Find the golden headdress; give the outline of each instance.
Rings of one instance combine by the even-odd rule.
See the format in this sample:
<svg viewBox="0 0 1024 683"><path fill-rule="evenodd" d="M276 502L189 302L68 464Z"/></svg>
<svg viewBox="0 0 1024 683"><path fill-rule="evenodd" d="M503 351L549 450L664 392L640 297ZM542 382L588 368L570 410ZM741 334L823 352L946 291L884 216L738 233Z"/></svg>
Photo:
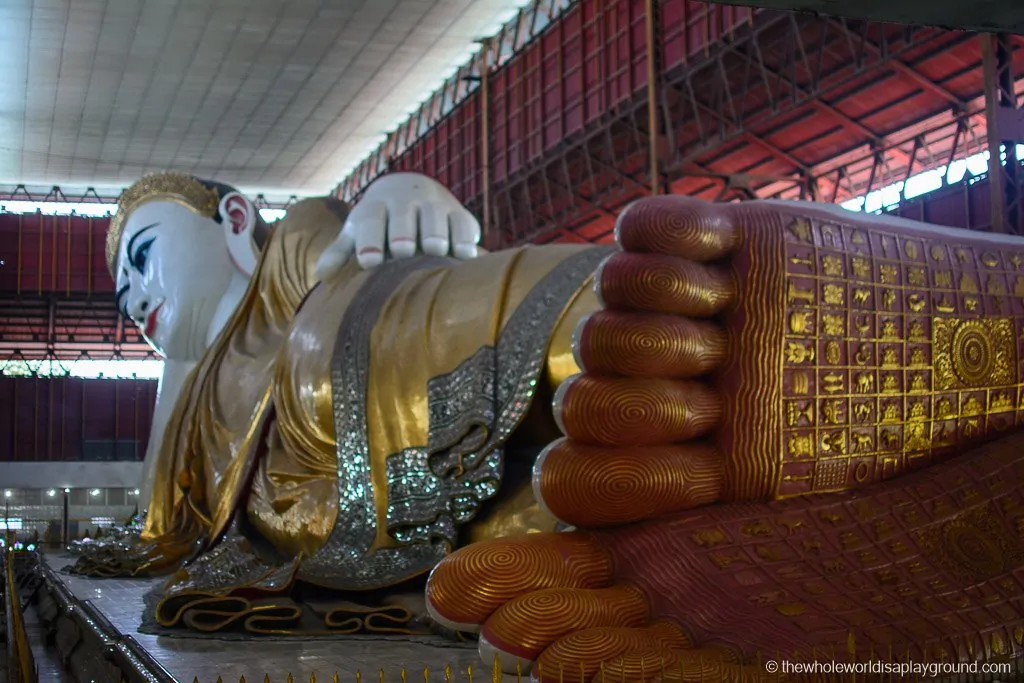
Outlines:
<svg viewBox="0 0 1024 683"><path fill-rule="evenodd" d="M124 191L120 197L117 211L110 221L106 241L106 260L111 275L116 281L116 271L118 252L124 227L130 213L142 203L154 200L163 200L176 202L203 216L212 217L216 216L220 200L219 193L215 189L208 187L192 175L175 172L160 172L144 176Z"/></svg>

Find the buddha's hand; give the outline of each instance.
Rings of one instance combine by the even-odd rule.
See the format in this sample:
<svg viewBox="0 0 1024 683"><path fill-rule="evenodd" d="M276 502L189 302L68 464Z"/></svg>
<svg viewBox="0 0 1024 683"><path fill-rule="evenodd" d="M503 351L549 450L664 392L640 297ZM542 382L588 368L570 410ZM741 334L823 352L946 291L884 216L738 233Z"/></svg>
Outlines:
<svg viewBox="0 0 1024 683"><path fill-rule="evenodd" d="M354 255L363 269L375 268L387 260L409 258L421 254L469 259L476 257L481 233L478 221L444 186L429 177L415 173L394 173L383 176L372 183L350 213L337 240L323 252L317 263L316 274L321 280L331 277Z"/></svg>
<svg viewBox="0 0 1024 683"><path fill-rule="evenodd" d="M581 322L573 345L582 374L564 383L555 396L555 414L565 435L538 458L533 477L536 498L554 517L581 530L578 534L496 541L463 549L441 564L428 585L429 605L443 622L481 627L486 646L531 662L574 633L564 646L580 655L560 657L569 667L601 650L597 662L612 662L621 653L682 648L691 632L701 632L699 646L723 640L744 645L742 625L709 627L706 615L742 616L748 603L733 603L729 592L705 604L697 600L717 587L724 567L732 584L757 593L757 600L780 607L763 632L771 635L791 615L789 589L757 569L771 562L795 581L813 573L843 573L854 528L837 537L819 532L840 523L831 513L807 503L802 518L776 523L762 501L785 497L804 507L807 494L860 489L967 449L996 432L1013 428L1017 417L1018 347L1024 313L1024 241L849 213L833 207L783 201L714 205L685 197L659 197L636 202L619 218L616 233L621 250L604 263L594 279L604 308ZM589 641L591 628L638 628L654 617L670 618L685 629L677 633L626 631ZM888 551L871 545L855 558L874 567L893 561ZM773 541L803 528L817 535L807 545ZM784 569L782 561L813 557L819 568ZM783 651L800 640L791 633L777 643ZM702 668L694 680L723 680ZM819 589L799 582L799 596ZM886 593L891 574L878 574ZM754 646L773 647L770 637ZM669 589L679 598L669 607Z"/></svg>

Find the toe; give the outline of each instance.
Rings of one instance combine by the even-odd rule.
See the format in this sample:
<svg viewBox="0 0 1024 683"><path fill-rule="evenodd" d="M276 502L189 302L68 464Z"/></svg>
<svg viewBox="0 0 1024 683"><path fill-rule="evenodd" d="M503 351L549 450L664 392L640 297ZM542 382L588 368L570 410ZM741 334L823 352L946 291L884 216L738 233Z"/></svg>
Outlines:
<svg viewBox="0 0 1024 683"><path fill-rule="evenodd" d="M599 675L607 662L638 653L647 653L649 657L658 656L667 649L686 649L691 643L675 625L662 622L645 628L622 627L601 627L576 631L556 641L542 652L533 669L534 676L541 682L572 680L588 682L595 679L602 683ZM648 663L648 671L652 672L653 661Z"/></svg>
<svg viewBox="0 0 1024 683"><path fill-rule="evenodd" d="M578 375L560 384L553 402L555 418L564 435L582 443L612 446L638 446L679 442L702 435L718 425L722 414L722 403L719 393L701 382L652 378L614 378L586 375Z"/></svg>
<svg viewBox="0 0 1024 683"><path fill-rule="evenodd" d="M602 627L640 627L647 621L648 607L646 599L640 591L630 586L615 586L610 588L590 590L555 588L532 592L505 603L487 619L480 634L480 652L484 661L492 661L496 654L505 671L512 674L518 669L528 668L549 645L572 632Z"/></svg>
<svg viewBox="0 0 1024 683"><path fill-rule="evenodd" d="M724 461L713 446L695 442L679 445L656 445L629 449L587 445L563 439L553 443L541 453L534 465L533 487L536 500L547 512L560 521L581 528L603 527L651 519L714 502L720 497L724 475Z"/></svg>
<svg viewBox="0 0 1024 683"><path fill-rule="evenodd" d="M433 570L427 583L426 596L428 612L441 625L459 631L475 631L503 604L529 592L549 588L598 588L610 584L612 567L606 551L585 533L552 533L548 534L533 534L517 538L499 538L466 546L443 560Z"/></svg>
<svg viewBox="0 0 1024 683"><path fill-rule="evenodd" d="M735 652L724 648L700 648L696 649L672 649L664 652L657 675L646 678L652 683L704 683L708 681L717 681L741 683L752 683L766 680L764 669L743 664ZM628 655L620 661L609 662L608 668L616 673L637 669L637 662ZM767 679L775 683L777 679L768 676Z"/></svg>
<svg viewBox="0 0 1024 683"><path fill-rule="evenodd" d="M727 336L720 326L711 322L689 320L683 317L661 314L626 313L614 311L599 311L581 320L574 335L574 350L578 364L586 373L612 375L658 377L690 378L709 373L719 368L725 360L728 348Z"/></svg>
<svg viewBox="0 0 1024 683"><path fill-rule="evenodd" d="M735 249L739 243L739 232L728 207L686 197L666 195L642 199L633 203L620 214L616 227L616 240L625 251L671 254L697 261L710 261L720 259Z"/></svg>
<svg viewBox="0 0 1024 683"><path fill-rule="evenodd" d="M736 293L735 283L727 270L677 257L658 254L617 253L608 258L600 267L595 277L597 293L605 308L621 311L645 311L687 316L699 318L713 316L723 311L734 302Z"/></svg>

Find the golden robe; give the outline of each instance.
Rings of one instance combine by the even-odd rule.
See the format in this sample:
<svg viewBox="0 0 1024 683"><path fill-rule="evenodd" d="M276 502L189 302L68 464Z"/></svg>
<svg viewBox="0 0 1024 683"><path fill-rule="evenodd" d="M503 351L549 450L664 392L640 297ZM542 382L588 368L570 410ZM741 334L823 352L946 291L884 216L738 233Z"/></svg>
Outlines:
<svg viewBox="0 0 1024 683"><path fill-rule="evenodd" d="M143 540L152 547L150 569L173 566L187 554L209 549L229 531L257 539L274 559L266 564L307 583L343 590L370 590L394 585L426 572L464 539L551 529L555 524L534 505L527 476L509 482L505 450L515 433L523 443L544 446L551 434L538 432L533 440L521 426L534 402L543 418L553 387L577 370L569 342L578 319L598 306L589 282L608 248L566 245L512 249L466 262L426 257L394 262L368 272L351 263L333 281L315 284L312 273L318 256L338 235L322 226L340 224L322 199L297 204L271 234L243 302L196 369L179 398L161 448ZM187 582L193 592L201 582L194 568Z"/></svg>

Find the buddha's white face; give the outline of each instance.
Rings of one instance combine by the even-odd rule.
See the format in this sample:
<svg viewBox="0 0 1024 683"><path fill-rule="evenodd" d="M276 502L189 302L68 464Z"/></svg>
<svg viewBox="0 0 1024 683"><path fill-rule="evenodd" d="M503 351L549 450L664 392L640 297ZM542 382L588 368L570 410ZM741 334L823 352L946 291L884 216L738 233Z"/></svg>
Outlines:
<svg viewBox="0 0 1024 683"><path fill-rule="evenodd" d="M117 305L123 314L138 325L144 336L157 352L170 360L199 360L206 348L208 332L219 305L226 293L235 270L227 248L222 226L213 219L204 217L173 201L150 201L136 208L126 222L119 249L116 278Z"/></svg>

